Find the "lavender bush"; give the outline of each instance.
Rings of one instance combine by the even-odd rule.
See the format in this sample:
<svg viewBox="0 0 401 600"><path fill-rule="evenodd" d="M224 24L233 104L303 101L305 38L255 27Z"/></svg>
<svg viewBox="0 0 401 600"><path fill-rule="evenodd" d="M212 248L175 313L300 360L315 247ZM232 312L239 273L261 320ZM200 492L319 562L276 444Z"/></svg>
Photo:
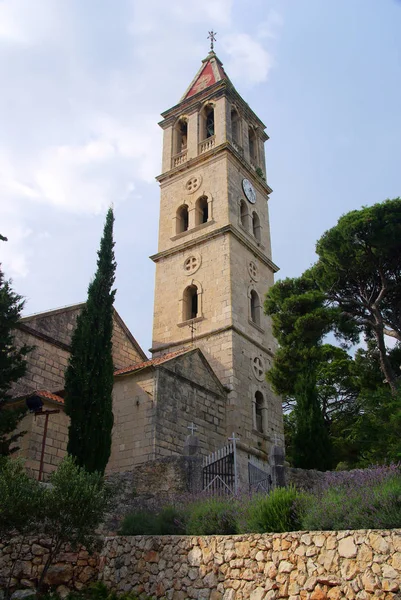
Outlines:
<svg viewBox="0 0 401 600"><path fill-rule="evenodd" d="M336 473L328 473L318 489L306 507L302 519L302 528L306 530L331 530L354 529L387 529L401 527L401 471L399 465L374 467L370 469Z"/></svg>
<svg viewBox="0 0 401 600"><path fill-rule="evenodd" d="M185 514L183 510L173 505L167 505L153 511L140 509L133 511L124 518L121 524L119 532L120 535L181 535L185 533Z"/></svg>
<svg viewBox="0 0 401 600"><path fill-rule="evenodd" d="M186 525L186 533L189 535L226 535L239 533L239 515L241 511L241 507L239 499L231 497L207 497L196 502L188 507L188 517Z"/></svg>
<svg viewBox="0 0 401 600"><path fill-rule="evenodd" d="M282 532L299 530L301 527L301 519L308 496L306 493L298 491L295 487L290 486L286 488L277 488L268 494L259 494L249 499L247 509L247 517L245 521L243 532L253 532L258 533L273 532L277 533Z"/></svg>

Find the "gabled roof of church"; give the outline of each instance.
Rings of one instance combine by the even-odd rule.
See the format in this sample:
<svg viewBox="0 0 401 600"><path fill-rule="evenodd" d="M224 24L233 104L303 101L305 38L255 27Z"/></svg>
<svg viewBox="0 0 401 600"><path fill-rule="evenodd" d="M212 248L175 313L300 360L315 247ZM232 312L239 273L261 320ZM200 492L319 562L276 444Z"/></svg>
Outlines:
<svg viewBox="0 0 401 600"><path fill-rule="evenodd" d="M114 376L129 376L133 375L137 372L148 368L155 369L166 364L165 369L170 372L188 379L195 384L213 391L219 395L225 394L225 390L219 379L213 370L200 348L194 347L184 348L177 351L168 353L145 362L135 364L130 367L120 369L114 372ZM195 361L199 361L203 366L203 371L199 377L198 363ZM188 356L189 362L183 360Z"/></svg>
<svg viewBox="0 0 401 600"><path fill-rule="evenodd" d="M139 363L134 364L128 367L116 370L114 373L115 376L126 375L136 371L142 369L149 367L161 365L161 364L170 360L182 354L184 354L193 350L193 348L183 348L183 349L173 352Z"/></svg>
<svg viewBox="0 0 401 600"><path fill-rule="evenodd" d="M21 329L26 331L36 337L41 338L66 350L69 351L73 332L75 328L76 319L86 302L84 302L59 308L45 311L22 317L19 323ZM146 359L146 355L132 334L115 308L113 310L113 318L119 325L141 358Z"/></svg>
<svg viewBox="0 0 401 600"><path fill-rule="evenodd" d="M180 102L215 84L215 83L224 79L229 80L229 79L223 68L223 64L214 52L212 50L202 62L202 65L181 99Z"/></svg>

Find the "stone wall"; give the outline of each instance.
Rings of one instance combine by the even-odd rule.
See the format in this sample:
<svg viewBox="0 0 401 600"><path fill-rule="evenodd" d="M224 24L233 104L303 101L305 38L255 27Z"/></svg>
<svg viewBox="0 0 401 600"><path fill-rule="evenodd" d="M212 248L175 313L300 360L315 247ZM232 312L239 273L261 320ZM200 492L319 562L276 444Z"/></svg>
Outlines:
<svg viewBox="0 0 401 600"><path fill-rule="evenodd" d="M401 562L401 530L388 531L356 531L242 535L238 536L189 537L134 537L108 538L101 556L99 578L109 586L121 591L134 589L157 598L173 600L201 599L208 600L273 600L284 598L291 600L336 600L342 598L353 600L365 600L371 598L386 600L400 598Z"/></svg>
<svg viewBox="0 0 401 600"><path fill-rule="evenodd" d="M199 441L199 454L206 455L227 443L225 427L226 409L226 393L207 363L197 349L167 362L157 369L157 396L155 420L155 458L184 452L184 447L189 433L188 426L194 423L196 427L196 436Z"/></svg>
<svg viewBox="0 0 401 600"><path fill-rule="evenodd" d="M146 356L141 349L124 323L119 315L115 311L114 315L112 345L113 343L113 363L116 370L146 360Z"/></svg>
<svg viewBox="0 0 401 600"><path fill-rule="evenodd" d="M154 378L153 371L148 369L133 376L116 377L113 389L113 405L114 423L112 435L112 442L111 455L107 467L107 473L125 471L132 468L141 463L154 459L154 448L155 440L154 423L155 401Z"/></svg>
<svg viewBox="0 0 401 600"><path fill-rule="evenodd" d="M20 345L26 344L33 347L27 358L27 369L25 375L21 378L14 385L11 392L14 397L25 395L31 393L36 390L48 390L54 392L61 390L64 386L64 372L68 363L69 351L66 346L59 344L57 345L45 339L42 339L22 329L17 331L17 344Z"/></svg>
<svg viewBox="0 0 401 600"><path fill-rule="evenodd" d="M152 537L148 536L106 538L100 557L90 557L83 549L78 553L65 551L50 572L47 581L63 594L69 589L79 589L97 577L108 586L120 592L134 590L152 597L170 600L277 600L282 598L290 600L367 600L371 598L382 600L400 600L401 562L401 530L383 531L360 530L335 532L297 532L278 534L197 537L183 536ZM32 540L22 547L22 555L14 574L13 587L33 587L46 558L46 540ZM0 544L0 576L4 582L15 548L8 544Z"/></svg>
<svg viewBox="0 0 401 600"><path fill-rule="evenodd" d="M195 456L188 457L180 456L170 456L151 461L135 467L132 471L111 474L107 477L108 481L114 488L116 492L113 501L113 508L106 517L102 528L102 532L109 535L117 531L124 516L139 508L157 508L178 497L182 497L187 494L200 491L202 483L202 458Z"/></svg>
<svg viewBox="0 0 401 600"><path fill-rule="evenodd" d="M55 470L61 461L66 455L66 449L68 437L69 418L61 408L59 413L49 415L48 419L43 468L43 479L46 480L50 474ZM38 478L40 466L40 461L44 431L45 421L45 416L28 413L24 418L19 425L19 429L27 432L19 445L21 448L19 455L25 458L25 466L35 478ZM53 404L48 404L44 402L44 409L54 409L58 407Z"/></svg>
<svg viewBox="0 0 401 600"><path fill-rule="evenodd" d="M7 585L11 568L17 556L10 583L11 589L32 588L36 586L48 556L49 543L47 539L35 538L24 539L21 546L21 538L14 538L5 542L0 542L0 590ZM60 554L57 561L49 569L44 581L48 585L55 589L64 597L69 590L79 590L97 579L99 560L98 555L90 556L84 549L74 552L66 546Z"/></svg>

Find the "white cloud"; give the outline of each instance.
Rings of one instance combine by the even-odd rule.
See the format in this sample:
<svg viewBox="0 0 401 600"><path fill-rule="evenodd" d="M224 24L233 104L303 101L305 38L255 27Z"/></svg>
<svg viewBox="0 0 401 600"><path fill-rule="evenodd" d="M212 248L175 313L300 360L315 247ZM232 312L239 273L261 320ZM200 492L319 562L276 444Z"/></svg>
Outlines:
<svg viewBox="0 0 401 600"><path fill-rule="evenodd" d="M257 29L257 38L260 40L267 39L271 39L275 40L279 37L279 33L283 24L283 19L280 13L273 9L271 9L268 14L266 19L258 24Z"/></svg>
<svg viewBox="0 0 401 600"><path fill-rule="evenodd" d="M200 3L199 0L179 0L171 4L172 10L172 14L179 18L182 22L193 23L205 22L211 24L215 27L222 25L228 26L231 21L232 0L204 0Z"/></svg>
<svg viewBox="0 0 401 600"><path fill-rule="evenodd" d="M2 0L0 3L0 41L19 44L29 45L41 40L57 40L61 32L61 26L65 28L66 24L65 17L61 8L60 3L56 4L53 0L41 0L38 2L23 0Z"/></svg>
<svg viewBox="0 0 401 600"><path fill-rule="evenodd" d="M231 33L223 36L221 40L224 50L230 57L227 63L227 72L232 80L237 79L248 84L255 84L260 83L266 80L274 63L272 55L263 47L262 43L258 41L250 35L243 33Z"/></svg>

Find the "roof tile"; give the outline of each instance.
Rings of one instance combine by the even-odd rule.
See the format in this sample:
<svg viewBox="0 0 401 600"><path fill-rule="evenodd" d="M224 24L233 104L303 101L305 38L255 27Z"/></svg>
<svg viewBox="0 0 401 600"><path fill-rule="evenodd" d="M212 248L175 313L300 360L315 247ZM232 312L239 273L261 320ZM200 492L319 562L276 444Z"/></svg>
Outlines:
<svg viewBox="0 0 401 600"><path fill-rule="evenodd" d="M51 400L64 405L64 400L62 397L52 393L46 390L38 390L31 394L29 395L36 395L40 397L41 398Z"/></svg>
<svg viewBox="0 0 401 600"><path fill-rule="evenodd" d="M128 367L123 368L115 371L114 374L115 376L127 374L138 370L152 366L156 366L168 361L180 355L188 352L193 349L184 348L183 349L160 356L150 360L139 363L134 364Z"/></svg>

